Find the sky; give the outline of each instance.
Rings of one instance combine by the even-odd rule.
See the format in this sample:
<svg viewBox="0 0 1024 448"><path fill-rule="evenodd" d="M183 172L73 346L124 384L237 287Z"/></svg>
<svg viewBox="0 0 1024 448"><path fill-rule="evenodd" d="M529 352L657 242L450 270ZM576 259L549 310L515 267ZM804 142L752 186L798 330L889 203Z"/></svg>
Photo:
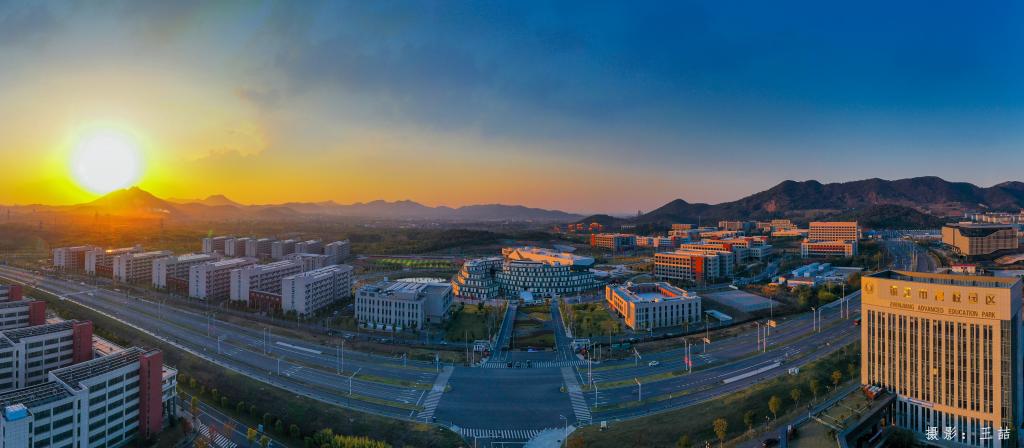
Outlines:
<svg viewBox="0 0 1024 448"><path fill-rule="evenodd" d="M408 1L252 2L7 2L0 2L0 203L79 203L98 196L72 177L75 148L96 129L112 129L131 138L144 160L137 185L161 197L198 198L220 193L240 202L414 200L430 205L505 203L582 212L646 212L675 198L714 203L740 198L788 179L828 182L930 175L987 186L1019 177L1024 155L1024 6L1018 2L692 2Z"/></svg>

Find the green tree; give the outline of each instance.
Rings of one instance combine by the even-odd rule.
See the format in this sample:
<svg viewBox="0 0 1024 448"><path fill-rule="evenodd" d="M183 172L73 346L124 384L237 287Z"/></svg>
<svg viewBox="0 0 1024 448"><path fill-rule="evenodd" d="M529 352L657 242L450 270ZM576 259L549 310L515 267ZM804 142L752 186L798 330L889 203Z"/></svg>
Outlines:
<svg viewBox="0 0 1024 448"><path fill-rule="evenodd" d="M199 401L197 397L193 396L192 397L190 401L190 410L193 415L194 416L198 414L199 405Z"/></svg>
<svg viewBox="0 0 1024 448"><path fill-rule="evenodd" d="M777 413L780 409L782 402L781 398L774 395L769 398L768 405L770 411L773 415L773 419L777 418Z"/></svg>
<svg viewBox="0 0 1024 448"><path fill-rule="evenodd" d="M244 414L245 410L246 410L246 406L244 401L239 401L236 406L236 413L240 415Z"/></svg>
<svg viewBox="0 0 1024 448"><path fill-rule="evenodd" d="M222 396L220 401L221 403L221 407L225 409L228 409L229 405L229 398L226 396Z"/></svg>
<svg viewBox="0 0 1024 448"><path fill-rule="evenodd" d="M842 372L838 370L835 371L831 373L831 380L834 386L835 387L839 387L838 386L842 379Z"/></svg>
<svg viewBox="0 0 1024 448"><path fill-rule="evenodd" d="M294 438L298 438L301 434L301 431L298 425L292 423L289 427L289 432L290 436Z"/></svg>
<svg viewBox="0 0 1024 448"><path fill-rule="evenodd" d="M798 387L794 387L790 392L790 396L794 403L794 405L798 404L801 396L801 391Z"/></svg>
<svg viewBox="0 0 1024 448"><path fill-rule="evenodd" d="M262 448L268 448L271 441L271 440L268 436L264 435L260 438L260 444Z"/></svg>
<svg viewBox="0 0 1024 448"><path fill-rule="evenodd" d="M720 443L720 447L724 445L724 441L727 435L728 426L728 422L723 418L716 418L713 423L713 430L717 437Z"/></svg>
<svg viewBox="0 0 1024 448"><path fill-rule="evenodd" d="M811 378L809 381L809 388L813 395L815 402L817 399L817 395L819 394L821 386L820 381L816 378Z"/></svg>
<svg viewBox="0 0 1024 448"><path fill-rule="evenodd" d="M853 363L849 363L847 367L847 370L850 378L856 378L859 370L857 366Z"/></svg>
<svg viewBox="0 0 1024 448"><path fill-rule="evenodd" d="M255 404L251 404L249 407L249 413L252 418L256 418L258 414L258 410Z"/></svg>
<svg viewBox="0 0 1024 448"><path fill-rule="evenodd" d="M190 378L188 383L190 388L190 389L195 390L198 384L196 379L194 378Z"/></svg>
<svg viewBox="0 0 1024 448"><path fill-rule="evenodd" d="M753 431L754 419L755 413L749 410L744 413L743 418L744 423L747 427L748 431Z"/></svg>
<svg viewBox="0 0 1024 448"><path fill-rule="evenodd" d="M263 421L264 427L270 427L273 423L274 422L273 417L270 413L264 413L263 417Z"/></svg>
<svg viewBox="0 0 1024 448"><path fill-rule="evenodd" d="M213 388L210 392L211 396L212 397L214 402L217 402L219 399L219 391L217 388Z"/></svg>
<svg viewBox="0 0 1024 448"><path fill-rule="evenodd" d="M251 448L253 443L254 443L258 436L258 432L255 428L251 427L250 427L248 428L247 429L246 436L248 443L248 447L250 447Z"/></svg>
<svg viewBox="0 0 1024 448"><path fill-rule="evenodd" d="M692 443L689 434L684 434L677 440L676 444L676 448L692 448Z"/></svg>
<svg viewBox="0 0 1024 448"><path fill-rule="evenodd" d="M284 429L285 427L284 423L281 419L277 419L274 425L274 428L277 433L282 434L284 433Z"/></svg>

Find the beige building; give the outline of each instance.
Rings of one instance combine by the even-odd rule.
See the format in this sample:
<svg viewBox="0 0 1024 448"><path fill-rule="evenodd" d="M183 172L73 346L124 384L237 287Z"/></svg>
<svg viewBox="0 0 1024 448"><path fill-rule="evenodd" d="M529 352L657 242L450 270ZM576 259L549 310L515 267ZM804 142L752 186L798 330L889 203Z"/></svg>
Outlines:
<svg viewBox="0 0 1024 448"><path fill-rule="evenodd" d="M816 241L857 241L860 237L860 229L857 222L811 222L809 225L807 238Z"/></svg>
<svg viewBox="0 0 1024 448"><path fill-rule="evenodd" d="M801 243L801 258L843 257L852 257L858 253L856 241L808 241L806 240Z"/></svg>
<svg viewBox="0 0 1024 448"><path fill-rule="evenodd" d="M685 322L696 323L701 321L701 298L697 295L664 282L630 284L606 285L606 301L613 310L621 316L628 327L634 330L644 330L681 325Z"/></svg>
<svg viewBox="0 0 1024 448"><path fill-rule="evenodd" d="M937 433L939 438L928 441L946 446L1017 447L1018 430L1008 434L1000 430L1021 427L1021 323L1022 287L1020 278L885 271L862 278L861 378L862 384L882 386L898 395L893 410L897 425L908 429L922 439ZM943 438L948 429L960 443L949 443ZM1001 440L1000 436L1012 437L1016 440Z"/></svg>
<svg viewBox="0 0 1024 448"><path fill-rule="evenodd" d="M942 242L960 255L969 256L988 255L1000 250L1016 249L1020 246L1017 233L1013 226L1001 224L981 224L965 222L943 225L942 232Z"/></svg>
<svg viewBox="0 0 1024 448"><path fill-rule="evenodd" d="M685 281L697 284L702 284L731 275L734 263L732 253L725 251L706 250L702 251L681 249L673 252L661 252L655 254L654 269L654 276L659 279L669 279Z"/></svg>

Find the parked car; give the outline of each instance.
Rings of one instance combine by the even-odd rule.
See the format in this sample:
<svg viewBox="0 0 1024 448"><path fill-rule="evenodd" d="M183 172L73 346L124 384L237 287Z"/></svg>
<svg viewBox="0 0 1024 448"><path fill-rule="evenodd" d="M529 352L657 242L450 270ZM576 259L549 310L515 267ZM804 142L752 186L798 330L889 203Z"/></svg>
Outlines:
<svg viewBox="0 0 1024 448"><path fill-rule="evenodd" d="M659 365L660 363L659 361L655 360L651 361L648 364L649 367L655 367Z"/></svg>
<svg viewBox="0 0 1024 448"><path fill-rule="evenodd" d="M762 447L771 447L778 446L780 442L779 439L775 438L767 438L769 439L764 439L762 443Z"/></svg>

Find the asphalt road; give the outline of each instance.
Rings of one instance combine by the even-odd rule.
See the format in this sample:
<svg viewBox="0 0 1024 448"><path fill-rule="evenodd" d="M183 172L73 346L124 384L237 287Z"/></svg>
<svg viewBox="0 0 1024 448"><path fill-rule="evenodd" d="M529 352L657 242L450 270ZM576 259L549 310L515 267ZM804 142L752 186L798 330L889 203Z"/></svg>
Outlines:
<svg viewBox="0 0 1024 448"><path fill-rule="evenodd" d="M893 269L914 271L921 272L933 272L938 268L938 264L934 258L924 249L919 246L915 242L901 239L885 239L883 243L892 260L891 265Z"/></svg>

